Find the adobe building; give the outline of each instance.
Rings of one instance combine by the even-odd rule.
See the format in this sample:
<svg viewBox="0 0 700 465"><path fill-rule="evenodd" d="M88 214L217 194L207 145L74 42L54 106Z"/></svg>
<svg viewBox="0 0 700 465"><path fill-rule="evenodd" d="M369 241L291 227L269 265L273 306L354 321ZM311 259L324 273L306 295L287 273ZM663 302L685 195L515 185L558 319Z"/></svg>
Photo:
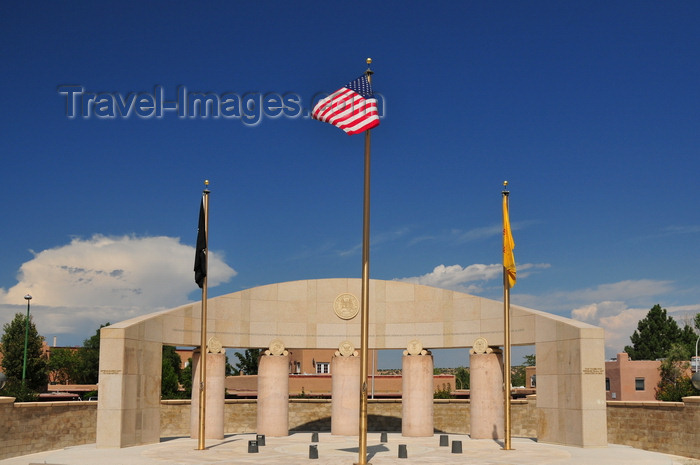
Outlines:
<svg viewBox="0 0 700 465"><path fill-rule="evenodd" d="M644 360L636 361L630 360L627 353L623 352L617 354L616 360L605 362L605 380L606 400L631 401L651 401L656 400L656 388L661 379L659 370L661 362L657 360Z"/></svg>
<svg viewBox="0 0 700 465"><path fill-rule="evenodd" d="M333 358L335 350L323 349L289 349L290 367L289 373L300 375L318 374L320 375L330 373L331 358ZM378 351L370 349L368 352L368 374L376 374L378 359Z"/></svg>
<svg viewBox="0 0 700 465"><path fill-rule="evenodd" d="M287 348L334 349L345 357L360 345L360 321L357 295L361 294L361 280L341 278L297 281L266 285L208 299L208 337L218 354L222 347L266 349L265 365L270 366L274 355L275 375L284 388L265 383L265 390L284 391L287 387L289 360ZM584 447L607 447L604 348L604 333L602 329L582 322L518 306L511 305L511 344L516 345L535 345L537 367L537 441ZM97 422L97 447L121 447L160 442L160 385L162 345L197 347L200 341L201 304L197 302L118 323L101 329L100 371ZM369 347L377 350L404 349L404 366L409 359L419 373L427 372L432 363L413 363L434 348L473 348L478 339L485 348L503 346L503 303L459 292L396 281L371 280L369 288ZM404 387L403 409L423 408L424 399L407 399ZM261 420L261 404L278 400L258 396L258 427ZM426 385L429 396L432 408L432 393Z"/></svg>
<svg viewBox="0 0 700 465"><path fill-rule="evenodd" d="M289 374L289 397L330 397L332 393L332 373L328 374L311 374L303 375ZM374 375L370 372L368 383L368 398L400 398L402 393L402 375ZM258 375L240 375L238 376L227 376L225 382L226 394L236 398L252 398L257 397ZM433 375L433 392L449 389L454 392L455 382L455 376L450 374Z"/></svg>
<svg viewBox="0 0 700 465"><path fill-rule="evenodd" d="M605 362L605 389L607 401L656 401L656 388L660 380L659 369L661 362L648 360L634 361L630 360L628 353L618 353L616 359ZM525 387L536 389L536 366L526 367L526 378Z"/></svg>
<svg viewBox="0 0 700 465"><path fill-rule="evenodd" d="M330 365L336 351L331 349L289 349L289 397L331 397L332 375ZM378 350L369 350L368 373L368 398L394 398L401 397L402 389L402 374L378 374ZM236 374L225 378L225 388L227 397L242 398L255 398L257 394L258 375ZM453 393L456 389L455 375L451 374L435 374L433 378L433 391L449 390ZM186 349L180 348L176 350L182 361L181 368L185 367L189 359L193 357L193 349Z"/></svg>

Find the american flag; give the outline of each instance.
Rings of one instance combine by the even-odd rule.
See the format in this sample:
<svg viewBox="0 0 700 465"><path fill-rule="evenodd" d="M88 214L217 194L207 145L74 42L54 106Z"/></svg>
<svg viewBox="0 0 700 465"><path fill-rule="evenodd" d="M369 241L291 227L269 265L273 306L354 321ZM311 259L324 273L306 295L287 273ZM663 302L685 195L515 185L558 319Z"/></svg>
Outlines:
<svg viewBox="0 0 700 465"><path fill-rule="evenodd" d="M323 122L327 122L343 130L349 135L356 134L372 128L379 125L379 117L377 107L377 101L373 96L372 88L366 75L362 76L350 82L329 96L319 101L315 106L312 112L312 118Z"/></svg>

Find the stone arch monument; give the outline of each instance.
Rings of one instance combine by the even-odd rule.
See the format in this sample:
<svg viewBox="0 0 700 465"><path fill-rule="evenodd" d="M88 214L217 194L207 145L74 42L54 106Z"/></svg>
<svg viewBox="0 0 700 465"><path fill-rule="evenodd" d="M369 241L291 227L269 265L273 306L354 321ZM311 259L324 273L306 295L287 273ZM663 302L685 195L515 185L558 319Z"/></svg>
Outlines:
<svg viewBox="0 0 700 465"><path fill-rule="evenodd" d="M511 305L511 341L513 345L535 345L537 360L538 441L584 447L607 446L606 407L604 385L604 330L587 324L539 311ZM160 388L162 345L199 346L201 305L197 302L136 318L102 328L101 335L97 440L97 447L121 447L160 442ZM353 297L361 294L361 279L308 280L271 284L208 299L208 335L217 337L225 348L266 348L276 338L287 347L337 349L340 342L348 341L356 347L360 345L360 319L353 310ZM484 337L494 346L503 345L503 302L437 288L395 281L370 280L369 346L378 349L405 349L413 340L430 349L471 347L477 338Z"/></svg>

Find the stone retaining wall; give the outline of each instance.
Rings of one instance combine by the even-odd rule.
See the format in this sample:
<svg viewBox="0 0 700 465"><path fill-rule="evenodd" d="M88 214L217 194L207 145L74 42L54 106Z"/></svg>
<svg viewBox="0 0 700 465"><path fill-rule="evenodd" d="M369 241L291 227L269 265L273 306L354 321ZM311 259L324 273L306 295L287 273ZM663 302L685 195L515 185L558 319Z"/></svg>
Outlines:
<svg viewBox="0 0 700 465"><path fill-rule="evenodd" d="M289 412L289 423L290 431L331 431L331 402L327 399L290 399ZM469 412L469 400L460 400L435 399L434 404L434 427L437 432L468 434L470 421ZM368 400L368 430L374 431L401 432L402 403L400 399ZM186 400L166 400L161 402L161 437L186 436L190 434L189 428L190 402ZM224 413L226 434L256 432L256 400L250 400L226 400ZM530 401L522 400L512 400L512 436L536 437L535 400Z"/></svg>
<svg viewBox="0 0 700 465"><path fill-rule="evenodd" d="M96 424L97 402L78 402L74 401L14 403L14 398L0 397L0 460L2 459L44 451L64 448L70 446L92 443L96 442Z"/></svg>
<svg viewBox="0 0 700 465"><path fill-rule="evenodd" d="M13 403L13 398L0 398L0 460L11 457L95 442L97 402L63 402ZM696 425L700 424L700 397L687 397L680 403L658 402L624 402L608 401L607 406L608 442L700 459L700 444L697 440ZM291 399L289 413L290 431L330 431L331 400L321 399ZM469 402L465 400L449 400L435 399L434 404L434 425L436 432L469 434ZM368 400L368 430L373 431L401 432L401 400ZM186 400L170 400L161 402L161 437L189 436L190 402ZM256 432L256 400L227 400L225 406L225 434ZM538 416L533 395L526 400L513 400L512 405L512 437L535 437Z"/></svg>
<svg viewBox="0 0 700 465"><path fill-rule="evenodd" d="M700 459L700 444L698 437L697 429L700 422L700 397L685 397L682 402L639 401L634 402L616 401L607 401L607 408L608 439L609 443L622 444L638 448Z"/></svg>

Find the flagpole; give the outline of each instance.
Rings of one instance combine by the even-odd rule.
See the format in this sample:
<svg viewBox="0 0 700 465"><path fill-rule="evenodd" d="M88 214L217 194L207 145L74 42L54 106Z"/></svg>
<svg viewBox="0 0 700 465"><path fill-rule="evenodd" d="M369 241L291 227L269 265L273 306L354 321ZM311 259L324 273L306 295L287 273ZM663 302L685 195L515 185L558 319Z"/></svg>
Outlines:
<svg viewBox="0 0 700 465"><path fill-rule="evenodd" d="M207 276L208 272L208 255L209 197L210 191L206 187L203 191L203 199L205 222L205 238L206 248L204 252L205 260L204 259L205 274L202 287L201 320L200 357L199 395L198 440L198 446L197 450L205 450L205 429L206 407L206 378L207 342L206 338L207 334L207 296L208 280ZM207 179L204 186L208 186L209 182Z"/></svg>
<svg viewBox="0 0 700 465"><path fill-rule="evenodd" d="M504 436L504 445L503 450L511 450L511 352L510 329L510 283L508 275L508 271L504 262L503 271L504 303L504 383L505 416L504 425L505 429ZM504 202L507 209L509 192L507 188L508 181L505 181L502 193ZM504 255L506 246L505 242L506 228L510 231L510 226L505 223L506 218L504 216Z"/></svg>
<svg viewBox="0 0 700 465"><path fill-rule="evenodd" d="M354 465L369 465L367 461L367 434L368 420L367 410L368 398L367 394L368 388L368 348L369 340L368 336L369 328L369 268L370 204L370 168L371 152L370 147L371 139L371 129L365 130L364 185L363 218L362 263L361 306L361 355L359 431L359 455L358 462ZM365 73L370 84L373 72L369 67L372 61L370 57L366 59L368 68Z"/></svg>

